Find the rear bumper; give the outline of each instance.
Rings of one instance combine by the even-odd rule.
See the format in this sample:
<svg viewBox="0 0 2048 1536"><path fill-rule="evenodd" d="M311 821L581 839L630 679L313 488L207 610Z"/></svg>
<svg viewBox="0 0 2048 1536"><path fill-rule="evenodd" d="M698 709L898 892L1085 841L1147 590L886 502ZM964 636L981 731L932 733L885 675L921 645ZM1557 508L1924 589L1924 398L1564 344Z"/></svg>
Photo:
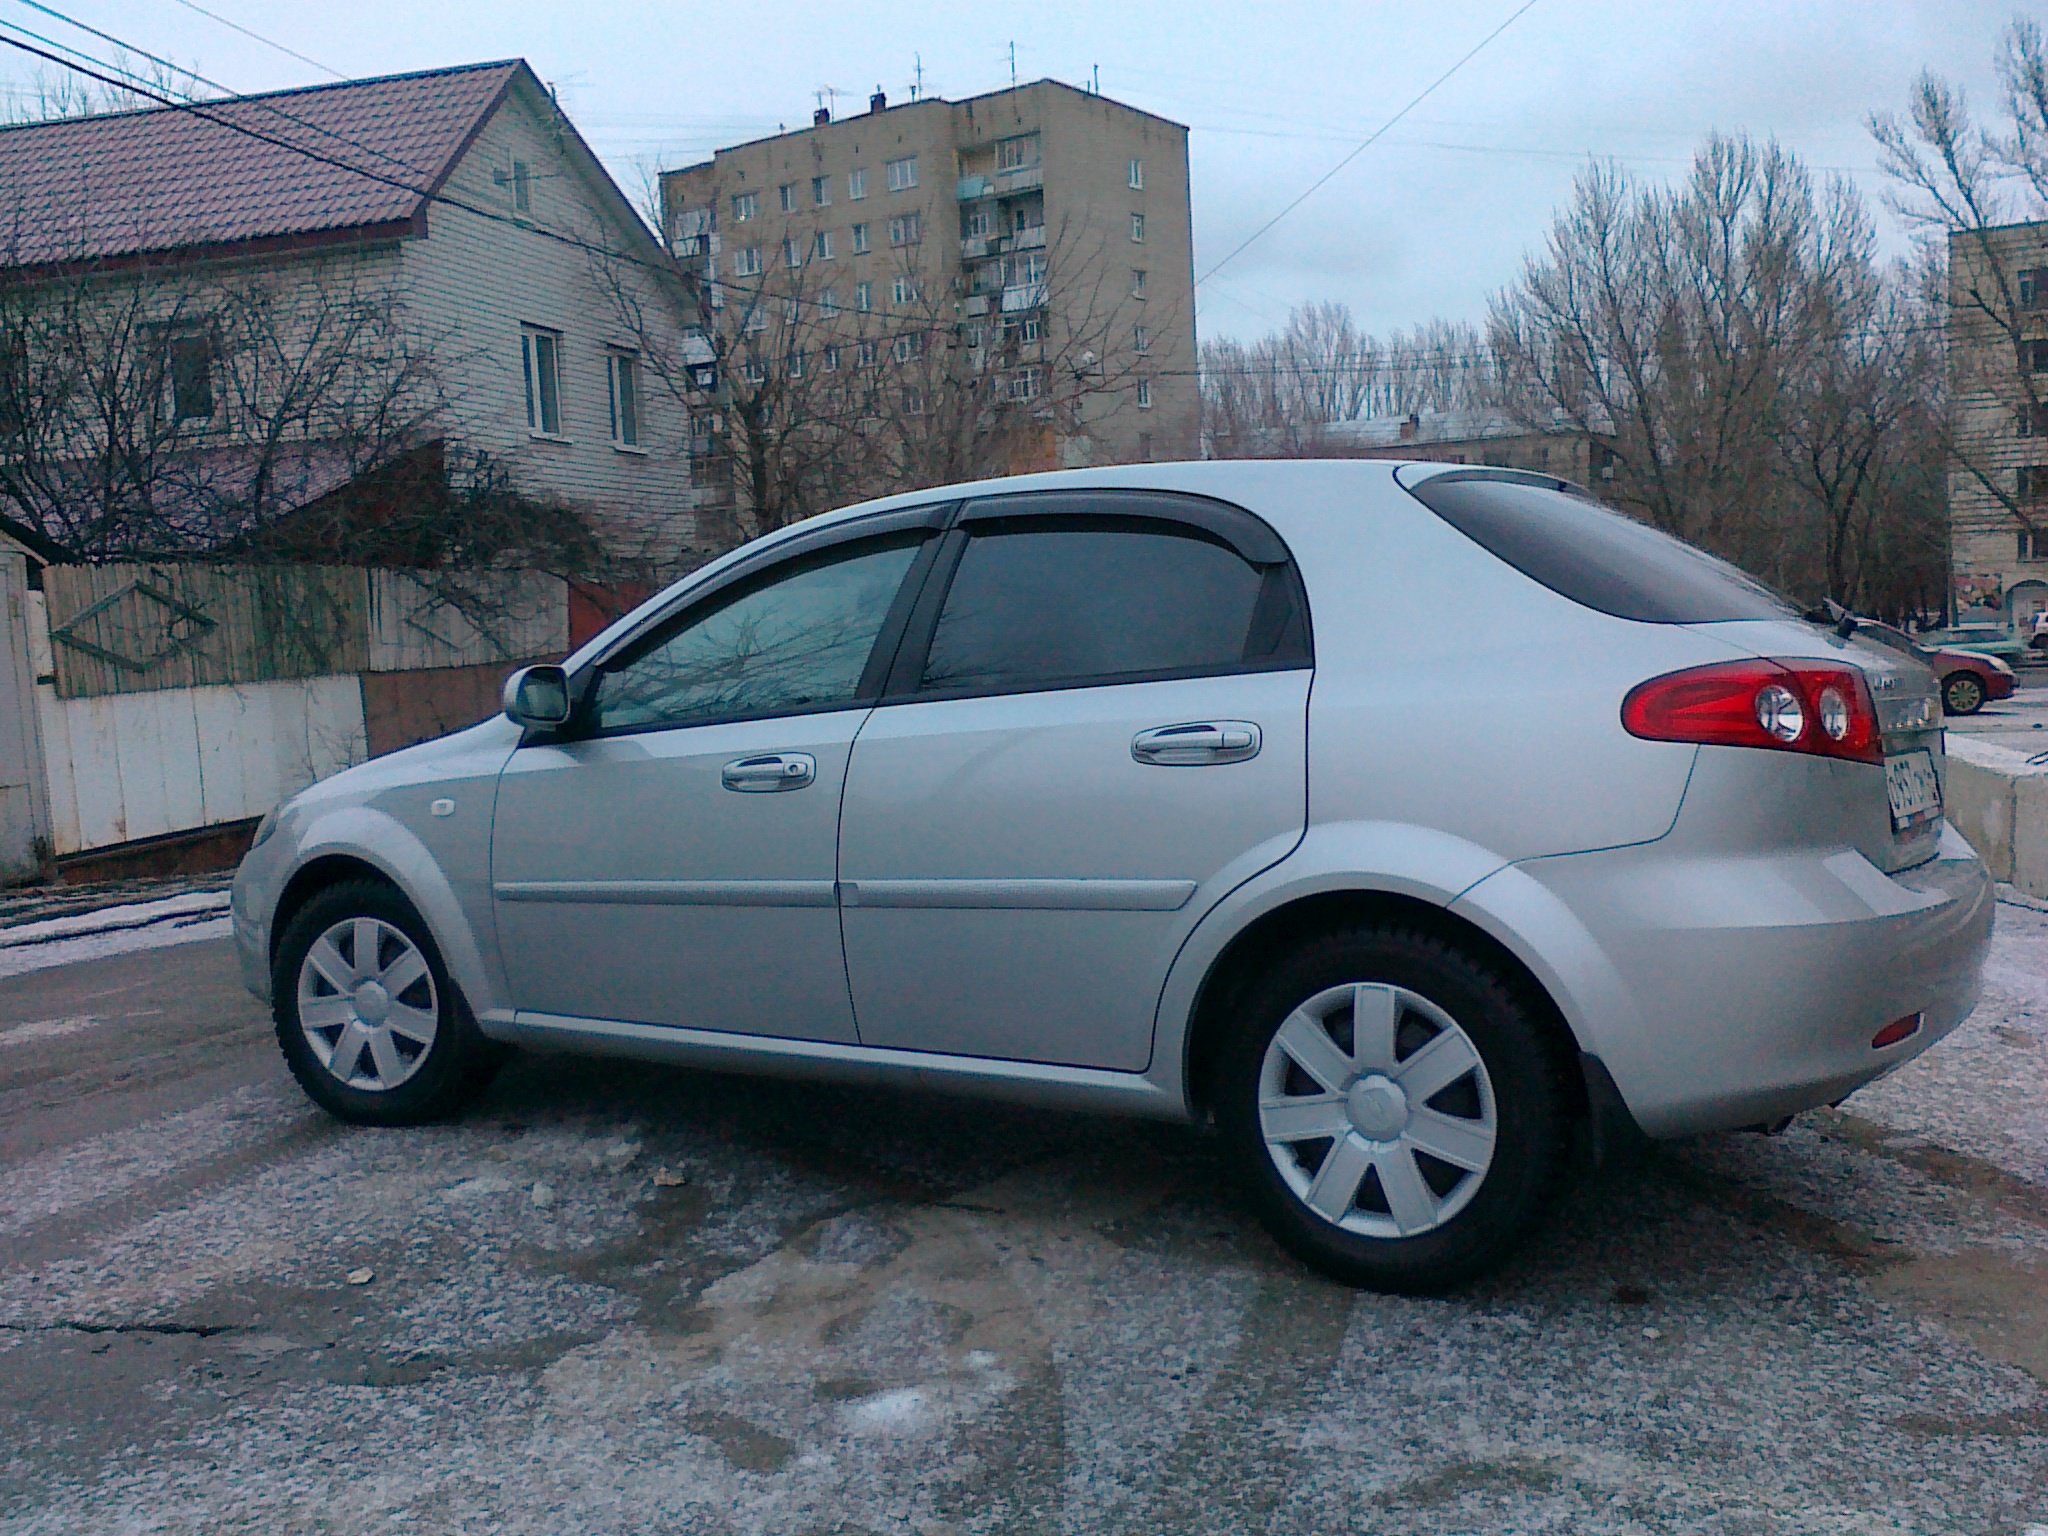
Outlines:
<svg viewBox="0 0 2048 1536"><path fill-rule="evenodd" d="M1808 848L1716 857L1658 844L1531 861L1482 881L1459 902L1497 932L1512 928L1541 956L1530 956L1588 1050L1602 1060L1631 1115L1647 1135L1665 1137L1758 1124L1838 1100L1926 1049L1961 1022L1975 1006L1996 903L1989 875L1964 840L1946 825L1934 860L1889 877L1853 850ZM1881 1051L1871 1038L1889 1023L1917 1012L1924 1022L1912 1037Z"/></svg>
<svg viewBox="0 0 2048 1536"><path fill-rule="evenodd" d="M2010 698L2016 690L2016 679L2012 676L1997 671L1983 675L1987 698L1996 701Z"/></svg>

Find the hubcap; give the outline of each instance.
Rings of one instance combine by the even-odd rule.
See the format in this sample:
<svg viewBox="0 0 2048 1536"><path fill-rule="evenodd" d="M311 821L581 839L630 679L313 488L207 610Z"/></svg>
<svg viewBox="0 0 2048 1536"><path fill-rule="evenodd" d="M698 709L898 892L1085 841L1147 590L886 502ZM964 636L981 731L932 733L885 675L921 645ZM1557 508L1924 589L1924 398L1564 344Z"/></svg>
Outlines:
<svg viewBox="0 0 2048 1536"><path fill-rule="evenodd" d="M438 998L432 974L420 949L398 928L378 918L355 917L333 924L312 944L299 968L297 991L299 1025L318 1062L339 1081L357 1089L386 1092L410 1078L420 1067L437 1036L439 1017Z"/></svg>
<svg viewBox="0 0 2048 1536"><path fill-rule="evenodd" d="M1301 1004L1281 1024L1264 1054L1259 1087L1260 1126L1269 1155L1285 1183L1316 1215L1348 1231L1372 1237L1411 1237L1433 1230L1455 1217L1474 1197L1489 1168L1498 1131L1495 1100L1486 1068L1469 1036L1446 1012L1414 992L1382 983L1355 983L1326 989Z"/></svg>

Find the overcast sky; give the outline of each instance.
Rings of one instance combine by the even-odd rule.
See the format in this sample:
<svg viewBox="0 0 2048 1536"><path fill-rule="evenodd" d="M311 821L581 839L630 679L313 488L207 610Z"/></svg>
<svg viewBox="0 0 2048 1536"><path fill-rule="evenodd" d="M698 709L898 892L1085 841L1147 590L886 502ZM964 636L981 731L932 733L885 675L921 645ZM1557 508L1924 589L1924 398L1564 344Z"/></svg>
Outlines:
<svg viewBox="0 0 2048 1536"><path fill-rule="evenodd" d="M1207 270L1516 10L1520 0L1302 0L983 4L845 1L833 5L532 0L201 0L205 8L347 76L370 75L514 56L526 57L631 192L647 166L690 163L720 145L807 123L820 87L839 88L841 110L858 110L876 85L905 100L920 63L925 91L959 98L1009 84L1013 44L1017 78L1099 79L1103 93L1189 125L1198 272ZM1990 58L2015 0L1666 0L1539 0L1531 10L1331 182L1202 286L1202 334L1250 337L1280 325L1292 303L1325 298L1347 302L1365 327L1381 333L1435 316L1475 319L1543 232L1587 154L1616 159L1646 177L1679 176L1699 138L1715 128L1776 136L1813 164L1852 173L1874 198L1882 186L1863 120L1870 109L1897 106L1923 66L1961 81L1984 108L1995 105ZM239 90L273 89L331 78L173 0L48 0L52 7ZM101 48L17 0L0 0L0 19ZM31 63L0 50L0 88L21 88Z"/></svg>

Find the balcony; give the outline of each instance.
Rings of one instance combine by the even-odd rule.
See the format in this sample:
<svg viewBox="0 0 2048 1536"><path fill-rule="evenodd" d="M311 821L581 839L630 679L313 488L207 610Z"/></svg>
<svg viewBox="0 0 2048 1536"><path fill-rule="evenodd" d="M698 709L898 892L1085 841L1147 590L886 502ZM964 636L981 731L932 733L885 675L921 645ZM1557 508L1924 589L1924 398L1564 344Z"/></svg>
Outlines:
<svg viewBox="0 0 2048 1536"><path fill-rule="evenodd" d="M994 188L990 178L986 176L975 175L959 178L956 189L956 197L958 201L969 202L989 197L993 194Z"/></svg>
<svg viewBox="0 0 2048 1536"><path fill-rule="evenodd" d="M1002 290L1000 309L1003 314L1011 314L1041 307L1046 303L1047 287L1045 282L1039 281L1011 286Z"/></svg>
<svg viewBox="0 0 2048 1536"><path fill-rule="evenodd" d="M1001 197L1017 195L1043 188L1043 169L1042 164L997 172L995 195Z"/></svg>
<svg viewBox="0 0 2048 1536"><path fill-rule="evenodd" d="M1042 224L1017 230L1010 242L1010 249L1016 250L1043 249L1046 244L1046 227Z"/></svg>
<svg viewBox="0 0 2048 1536"><path fill-rule="evenodd" d="M963 300L962 314L971 317L985 316L989 311L989 297L985 294L973 294Z"/></svg>
<svg viewBox="0 0 2048 1536"><path fill-rule="evenodd" d="M961 239L961 255L963 260L971 261L985 258L990 252L990 239L986 236L968 236Z"/></svg>

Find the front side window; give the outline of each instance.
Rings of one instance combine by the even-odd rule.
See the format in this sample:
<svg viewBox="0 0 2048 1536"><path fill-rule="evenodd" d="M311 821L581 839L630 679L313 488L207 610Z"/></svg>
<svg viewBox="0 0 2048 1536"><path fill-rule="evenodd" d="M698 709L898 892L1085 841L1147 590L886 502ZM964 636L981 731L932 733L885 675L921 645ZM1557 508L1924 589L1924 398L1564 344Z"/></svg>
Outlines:
<svg viewBox="0 0 2048 1536"><path fill-rule="evenodd" d="M680 625L631 650L599 675L591 721L598 732L678 727L850 706L857 702L858 685L894 597L915 556L921 535L907 533L815 558L685 617Z"/></svg>
<svg viewBox="0 0 2048 1536"><path fill-rule="evenodd" d="M887 162L886 169L888 191L894 192L913 189L918 186L917 158L913 156Z"/></svg>
<svg viewBox="0 0 2048 1536"><path fill-rule="evenodd" d="M1286 565L1256 566L1219 541L1168 522L1079 517L994 522L974 529L949 588L929 648L920 685L927 690L1008 692L1306 665L1306 626L1301 619L1296 585Z"/></svg>
<svg viewBox="0 0 2048 1536"><path fill-rule="evenodd" d="M525 326L521 335L528 426L531 431L553 436L561 436L561 395L560 334L552 330Z"/></svg>
<svg viewBox="0 0 2048 1536"><path fill-rule="evenodd" d="M640 443L640 364L636 353L615 351L607 354L612 441L620 447L637 447Z"/></svg>

